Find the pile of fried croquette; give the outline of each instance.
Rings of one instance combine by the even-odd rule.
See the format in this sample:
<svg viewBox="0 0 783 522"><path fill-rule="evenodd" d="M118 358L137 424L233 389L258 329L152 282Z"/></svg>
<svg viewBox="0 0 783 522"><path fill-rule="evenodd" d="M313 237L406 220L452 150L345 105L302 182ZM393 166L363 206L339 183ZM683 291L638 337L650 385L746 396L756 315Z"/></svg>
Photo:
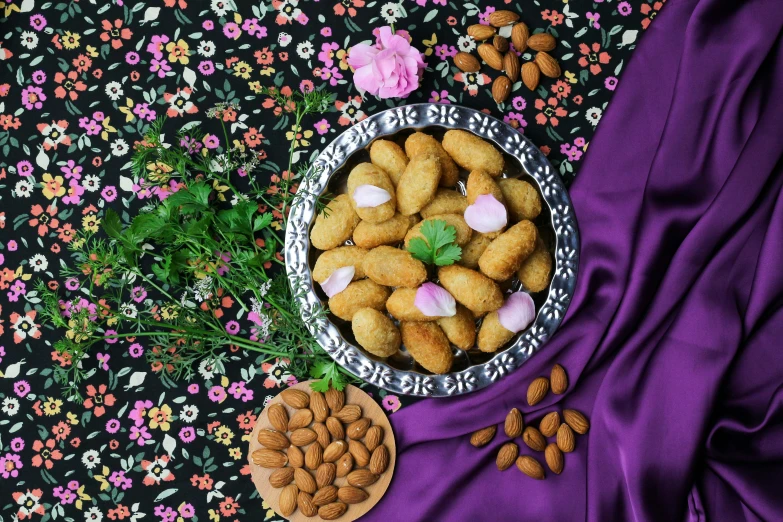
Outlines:
<svg viewBox="0 0 783 522"><path fill-rule="evenodd" d="M361 163L353 168L348 177L348 193L336 196L328 205L328 211L319 213L311 230L311 245L321 251L312 272L314 281L322 283L337 269L348 266L356 268L353 279L344 290L329 298L328 307L333 315L350 323L357 343L369 353L381 358L396 355L402 344L420 366L432 373L441 374L450 371L454 357L452 345L462 350L496 351L516 335L500 324L497 311L504 303L504 290L515 275L529 294L548 288L552 267L551 257L532 220L541 212L542 204L536 189L526 181L502 177L505 159L492 144L466 131L449 129L441 142L427 133L415 132L404 141L404 148L393 141L378 138L370 146L370 163ZM413 237L421 237L420 229L425 220L442 220L456 229L456 242L462 249L461 260L454 264L437 268L437 280L456 300L456 314L448 317L426 316L414 304L417 288L428 280L428 268L405 249ZM484 234L472 230L463 217L466 208L483 194L491 194L506 207L509 225L500 231ZM352 197L355 188L365 183L379 187L392 194L390 200L373 208L359 207ZM469 172L465 196L455 190L461 169Z"/></svg>

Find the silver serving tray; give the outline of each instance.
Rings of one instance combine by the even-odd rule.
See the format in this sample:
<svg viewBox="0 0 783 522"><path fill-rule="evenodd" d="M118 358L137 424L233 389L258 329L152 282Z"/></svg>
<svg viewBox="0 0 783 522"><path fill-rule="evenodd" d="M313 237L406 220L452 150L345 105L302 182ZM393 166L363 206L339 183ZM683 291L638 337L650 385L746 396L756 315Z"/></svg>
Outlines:
<svg viewBox="0 0 783 522"><path fill-rule="evenodd" d="M487 114L462 106L422 103L382 111L356 124L336 138L316 159L292 206L285 235L285 260L288 274L303 320L324 350L341 366L370 383L397 394L438 397L459 395L483 388L514 371L549 340L560 325L574 292L579 258L579 234L570 198L559 176L540 150L517 130ZM465 352L454 347L455 358L451 373L434 375L417 365L403 348L398 355L384 359L376 357L354 344L350 324L322 311L326 297L312 280L311 273L316 257L310 247L309 232L316 215L316 199L325 192L343 193L347 176L354 164L369 160L367 148L376 138L401 139L418 129L439 137L448 129L463 129L494 143L506 156L505 177L519 177L533 183L543 199L542 213L534 222L545 231L542 235L555 261L554 274L548 290L533 294L537 315L532 325L515 336L505 349L489 354L473 350Z"/></svg>

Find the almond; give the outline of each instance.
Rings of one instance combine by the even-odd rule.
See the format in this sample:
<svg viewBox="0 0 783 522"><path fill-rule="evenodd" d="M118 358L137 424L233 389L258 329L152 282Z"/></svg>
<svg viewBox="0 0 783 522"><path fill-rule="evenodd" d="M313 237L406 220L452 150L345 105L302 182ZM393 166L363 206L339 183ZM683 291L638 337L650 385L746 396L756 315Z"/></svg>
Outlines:
<svg viewBox="0 0 783 522"><path fill-rule="evenodd" d="M493 81L492 88L492 95L494 100L499 104L504 102L508 97L510 93L511 89L511 81L508 77L504 76L499 76Z"/></svg>
<svg viewBox="0 0 783 522"><path fill-rule="evenodd" d="M559 364L555 364L551 370L550 381L552 393L559 395L565 393L568 387L568 378L565 369Z"/></svg>
<svg viewBox="0 0 783 522"><path fill-rule="evenodd" d="M494 437L496 433L497 427L493 425L482 429L478 430L472 434L470 441L471 445L475 447L480 447L484 446L490 442Z"/></svg>
<svg viewBox="0 0 783 522"><path fill-rule="evenodd" d="M475 24L468 27L467 34L477 41L483 41L494 36L496 34L496 30L492 27L485 25L479 24Z"/></svg>
<svg viewBox="0 0 783 522"><path fill-rule="evenodd" d="M312 497L310 494L300 491L297 496L297 505L299 510L307 517L311 517L317 515L317 507L313 503Z"/></svg>
<svg viewBox="0 0 783 522"><path fill-rule="evenodd" d="M286 409L280 404L274 404L269 407L268 418L273 428L278 431L284 433L288 431L288 415Z"/></svg>
<svg viewBox="0 0 783 522"><path fill-rule="evenodd" d="M317 439L317 434L312 430L308 428L300 428L295 430L291 433L290 438L292 444L299 447L304 446L313 442Z"/></svg>
<svg viewBox="0 0 783 522"><path fill-rule="evenodd" d="M507 415L504 426L506 436L510 438L515 438L521 435L524 427L522 415L517 408L513 408Z"/></svg>
<svg viewBox="0 0 783 522"><path fill-rule="evenodd" d="M511 37L515 50L521 53L525 52L527 48L527 41L529 37L529 30L526 24L521 21L513 26L512 31Z"/></svg>
<svg viewBox="0 0 783 522"><path fill-rule="evenodd" d="M369 428L365 436L364 444L369 451L373 451L382 443L384 436L384 432L381 426L376 425Z"/></svg>
<svg viewBox="0 0 783 522"><path fill-rule="evenodd" d="M290 446L290 443L288 439L284 434L272 429L261 429L258 435L258 442L269 449L278 450L282 450Z"/></svg>
<svg viewBox="0 0 783 522"><path fill-rule="evenodd" d="M348 484L355 487L362 488L372 485L378 480L379 476L366 469L357 469L348 474L346 478Z"/></svg>
<svg viewBox="0 0 783 522"><path fill-rule="evenodd" d="M557 432L556 439L557 445L562 452L566 453L573 452L575 448L575 438L572 430L568 424L562 423Z"/></svg>
<svg viewBox="0 0 783 522"><path fill-rule="evenodd" d="M316 483L319 489L332 484L336 476L336 468L335 464L331 463L323 463L316 469Z"/></svg>
<svg viewBox="0 0 783 522"><path fill-rule="evenodd" d="M516 460L516 464L519 470L528 476L537 480L543 480L545 477L545 473L542 465L532 457L525 455L520 457Z"/></svg>
<svg viewBox="0 0 783 522"><path fill-rule="evenodd" d="M329 388L325 394L326 401L331 411L331 414L334 415L342 409L345 403L345 395L343 391L336 390L333 388Z"/></svg>
<svg viewBox="0 0 783 522"><path fill-rule="evenodd" d="M323 454L323 460L328 463L337 461L345 454L348 449L348 446L346 442L342 440L335 440L327 446Z"/></svg>
<svg viewBox="0 0 783 522"><path fill-rule="evenodd" d="M520 71L520 64L519 59L515 52L509 51L504 55L503 62L503 67L506 73L506 76L510 79L512 83L517 81L519 79Z"/></svg>
<svg viewBox="0 0 783 522"><path fill-rule="evenodd" d="M478 72L480 69L480 64L477 58L472 55L464 52L460 52L455 55L453 59L455 66L464 72Z"/></svg>
<svg viewBox="0 0 783 522"><path fill-rule="evenodd" d="M347 504L355 504L360 503L369 498L369 494L362 489L351 486L345 486L340 488L339 488L337 493L339 500Z"/></svg>
<svg viewBox="0 0 783 522"><path fill-rule="evenodd" d="M552 50L555 48L556 44L555 38L550 34L546 33L540 33L532 35L528 38L527 43L528 47L536 51L543 51L547 52Z"/></svg>
<svg viewBox="0 0 783 522"><path fill-rule="evenodd" d="M518 14L508 10L497 10L490 14L489 18L489 22L491 26L496 27L501 27L515 23L520 19Z"/></svg>
<svg viewBox="0 0 783 522"><path fill-rule="evenodd" d="M488 66L496 70L502 70L503 67L502 56L492 44L485 43L478 46L477 50L482 59L486 62Z"/></svg>
<svg viewBox="0 0 783 522"><path fill-rule="evenodd" d="M252 459L255 464L265 468L282 468L287 464L288 458L284 452L265 448L256 450L252 454Z"/></svg>
<svg viewBox="0 0 783 522"><path fill-rule="evenodd" d="M311 411L307 408L297 410L294 415L290 419L288 425L288 431L295 431L296 429L303 428L309 426L313 419L313 415Z"/></svg>
<svg viewBox="0 0 783 522"><path fill-rule="evenodd" d="M280 514L286 517L290 516L296 510L297 504L297 499L299 491L298 486L291 484L284 487L281 492L279 498Z"/></svg>
<svg viewBox="0 0 783 522"><path fill-rule="evenodd" d="M299 490L312 494L316 492L318 488L315 480L313 476L306 470L302 468L296 468L294 472L294 480Z"/></svg>
<svg viewBox="0 0 783 522"><path fill-rule="evenodd" d="M314 443L316 444L311 444L305 454L305 467L311 470L316 470L323 462L323 449L320 444Z"/></svg>
<svg viewBox="0 0 783 522"><path fill-rule="evenodd" d="M564 463L564 458L563 454L555 442L547 445L545 452L545 460L550 470L554 473L559 475L563 471Z"/></svg>
<svg viewBox="0 0 783 522"><path fill-rule="evenodd" d="M337 460L336 465L337 470L336 475L337 478L341 478L346 476L353 470L354 462L353 456L349 453L345 453L344 455Z"/></svg>
<svg viewBox="0 0 783 522"><path fill-rule="evenodd" d="M347 510L348 506L341 502L334 502L318 508L318 513L319 517L324 520L334 520L340 518Z"/></svg>
<svg viewBox="0 0 783 522"><path fill-rule="evenodd" d="M496 458L496 464L499 470L503 471L512 466L518 457L519 450L518 445L512 442L508 442L501 447Z"/></svg>
<svg viewBox="0 0 783 522"><path fill-rule="evenodd" d="M549 380L544 377L538 377L532 381L527 390L527 401L530 406L534 406L543 400L549 390Z"/></svg>
<svg viewBox="0 0 783 522"><path fill-rule="evenodd" d="M563 412L563 416L566 423L578 434L583 435L589 430L589 422L583 414L575 410L569 409L565 409Z"/></svg>
<svg viewBox="0 0 783 522"><path fill-rule="evenodd" d="M298 409L306 408L309 406L310 398L308 394L300 390L290 388L285 390L280 394L284 402L293 408Z"/></svg>
<svg viewBox="0 0 783 522"><path fill-rule="evenodd" d="M323 450L329 445L331 441L331 437L330 433L324 424L320 422L317 422L312 425L311 429L316 432L318 445L319 444Z"/></svg>
<svg viewBox="0 0 783 522"><path fill-rule="evenodd" d="M313 498L313 501L316 506L323 506L335 502L338 498L338 487L331 485L322 488L317 491Z"/></svg>
<svg viewBox="0 0 783 522"><path fill-rule="evenodd" d="M362 414L361 409L358 405L348 405L344 406L337 412L333 411L333 416L340 420L343 424L349 424L356 421L360 419Z"/></svg>
<svg viewBox="0 0 783 522"><path fill-rule="evenodd" d="M310 394L310 410L312 411L314 419L318 422L324 422L329 415L329 408L327 402L323 393L315 391Z"/></svg>
<svg viewBox="0 0 783 522"><path fill-rule="evenodd" d="M535 62L539 67L543 75L552 78L558 78L561 74L561 70L559 64L555 59L545 52L539 52L535 58Z"/></svg>
<svg viewBox="0 0 783 522"><path fill-rule="evenodd" d="M492 43L495 48L501 53L505 53L509 48L509 44L507 39L499 35L493 37Z"/></svg>
<svg viewBox="0 0 783 522"><path fill-rule="evenodd" d="M337 418L333 417L329 417L326 421L326 427L331 435L333 439L338 440L345 438L345 434L343 426L341 422Z"/></svg>
<svg viewBox="0 0 783 522"><path fill-rule="evenodd" d="M361 441L351 440L348 443L348 449L349 453L353 456L355 463L357 467L364 467L368 465L370 460L371 455L367 449Z"/></svg>
<svg viewBox="0 0 783 522"><path fill-rule="evenodd" d="M522 81L530 91L534 91L538 87L541 72L537 64L533 62L527 62L522 65L521 74Z"/></svg>
<svg viewBox="0 0 783 522"><path fill-rule="evenodd" d="M304 454L301 449L295 446L290 446L287 451L288 461L291 467L298 468L304 466Z"/></svg>
<svg viewBox="0 0 783 522"><path fill-rule="evenodd" d="M369 464L369 470L373 473L379 475L385 472L389 463L389 454L387 448L383 445L379 445L372 453Z"/></svg>
<svg viewBox="0 0 783 522"><path fill-rule="evenodd" d="M544 451L547 443L545 438L538 429L531 426L528 426L524 431L523 436L523 440L528 447L535 451Z"/></svg>
<svg viewBox="0 0 783 522"><path fill-rule="evenodd" d="M371 425L371 420L367 418L363 418L353 422L347 427L346 431L346 435L351 439L357 440L363 438Z"/></svg>
<svg viewBox="0 0 783 522"><path fill-rule="evenodd" d="M277 469L269 475L269 481L270 485L274 488L281 488L289 484L293 481L294 473L295 468L289 467L285 467Z"/></svg>
<svg viewBox="0 0 783 522"><path fill-rule="evenodd" d="M553 411L544 416L541 420L539 426L539 430L543 436L547 437L551 437L555 435L561 423L560 421L559 412Z"/></svg>

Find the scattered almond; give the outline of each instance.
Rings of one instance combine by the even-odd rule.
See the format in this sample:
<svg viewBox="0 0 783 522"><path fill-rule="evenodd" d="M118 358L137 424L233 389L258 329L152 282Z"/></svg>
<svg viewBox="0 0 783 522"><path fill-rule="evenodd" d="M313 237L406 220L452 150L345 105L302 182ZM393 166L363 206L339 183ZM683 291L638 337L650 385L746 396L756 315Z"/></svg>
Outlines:
<svg viewBox="0 0 783 522"><path fill-rule="evenodd" d="M282 468L287 464L288 458L284 452L265 448L256 450L252 454L252 459L255 464L265 468Z"/></svg>
<svg viewBox="0 0 783 522"><path fill-rule="evenodd" d="M326 427L331 435L333 439L338 440L345 438L345 434L343 426L341 422L337 418L333 417L329 417L326 421Z"/></svg>
<svg viewBox="0 0 783 522"><path fill-rule="evenodd" d="M369 464L369 470L376 475L380 475L385 472L388 466L390 457L387 448L383 445L379 445L372 453Z"/></svg>
<svg viewBox="0 0 783 522"><path fill-rule="evenodd" d="M533 62L526 62L522 65L521 74L522 81L529 90L534 91L538 86L540 79L540 68Z"/></svg>
<svg viewBox="0 0 783 522"><path fill-rule="evenodd" d="M545 438L538 429L529 425L524 431L523 436L523 440L528 447L535 451L544 451L547 443Z"/></svg>
<svg viewBox="0 0 783 522"><path fill-rule="evenodd" d="M496 70L503 70L503 61L502 56L492 44L485 43L478 46L477 50L482 59L486 62L488 66Z"/></svg>
<svg viewBox="0 0 783 522"><path fill-rule="evenodd" d="M323 458L324 462L328 463L337 461L345 454L348 449L348 445L345 441L341 440L335 440L327 446L327 447L324 451Z"/></svg>
<svg viewBox="0 0 783 522"><path fill-rule="evenodd" d="M345 395L343 391L339 391L335 389L331 388L325 393L326 400L331 412L331 414L334 415L341 410L344 405L345 401Z"/></svg>
<svg viewBox="0 0 783 522"><path fill-rule="evenodd" d="M334 463L328 463L324 462L317 468L316 473L316 483L319 489L332 484L336 476L336 467Z"/></svg>
<svg viewBox="0 0 783 522"><path fill-rule="evenodd" d="M366 469L357 469L348 474L346 478L348 484L355 487L362 488L372 485L378 480L379 476Z"/></svg>
<svg viewBox="0 0 783 522"><path fill-rule="evenodd" d="M356 421L360 419L362 414L361 409L358 405L344 405L340 410L336 412L332 412L334 417L335 417L345 424L349 424Z"/></svg>
<svg viewBox="0 0 783 522"><path fill-rule="evenodd" d="M323 449L320 444L311 444L305 454L305 467L311 470L316 470L323 462Z"/></svg>
<svg viewBox="0 0 783 522"><path fill-rule="evenodd" d="M323 450L329 445L331 441L331 437L330 433L324 424L320 422L317 422L313 424L311 429L316 432L317 436L317 441Z"/></svg>
<svg viewBox="0 0 783 522"><path fill-rule="evenodd" d="M281 396L284 402L295 409L307 408L309 406L310 396L304 391L289 388L281 392Z"/></svg>
<svg viewBox="0 0 783 522"><path fill-rule="evenodd" d="M478 430L472 434L470 441L471 445L475 447L480 447L484 446L490 442L494 437L496 433L497 427L493 425L482 429Z"/></svg>
<svg viewBox="0 0 783 522"><path fill-rule="evenodd" d="M545 479L545 473L542 465L532 457L525 455L520 457L516 460L516 464L519 470L528 476L539 481Z"/></svg>
<svg viewBox="0 0 783 522"><path fill-rule="evenodd" d="M323 393L314 390L310 395L310 409L316 422L324 422L329 415L329 407Z"/></svg>
<svg viewBox="0 0 783 522"><path fill-rule="evenodd" d="M575 438L572 430L568 424L562 423L559 428L556 435L556 442L559 449L565 453L573 452L575 448Z"/></svg>
<svg viewBox="0 0 783 522"><path fill-rule="evenodd" d="M565 393L568 387L568 378L564 368L559 364L555 364L552 369L550 377L551 390L553 394L559 395Z"/></svg>
<svg viewBox="0 0 783 522"><path fill-rule="evenodd" d="M493 81L492 88L492 95L494 100L499 104L504 102L508 97L511 91L511 81L508 77L504 76L499 76Z"/></svg>
<svg viewBox="0 0 783 522"><path fill-rule="evenodd" d="M328 485L319 489L313 497L313 501L316 506L323 506L335 502L338 498L338 488L332 485Z"/></svg>
<svg viewBox="0 0 783 522"><path fill-rule="evenodd" d="M477 41L483 41L488 39L492 37L496 34L496 30L492 27L485 25L479 24L475 24L468 27L467 34Z"/></svg>
<svg viewBox="0 0 783 522"><path fill-rule="evenodd" d="M362 489L351 486L345 486L338 489L337 494L339 500L347 504L356 504L362 502L368 498L369 498L369 494Z"/></svg>
<svg viewBox="0 0 783 522"><path fill-rule="evenodd" d="M312 494L316 492L318 488L315 480L311 474L306 470L302 468L296 468L294 472L294 480L299 490Z"/></svg>
<svg viewBox="0 0 783 522"><path fill-rule="evenodd" d="M289 465L295 468L298 468L304 466L304 454L301 449L295 446L290 446L287 451L287 454Z"/></svg>
<svg viewBox="0 0 783 522"><path fill-rule="evenodd" d="M543 51L547 52L552 50L555 48L556 44L555 38L550 34L546 33L533 34L527 39L527 46L536 51Z"/></svg>
<svg viewBox="0 0 783 522"><path fill-rule="evenodd" d="M347 427L346 431L346 435L351 439L357 440L363 438L367 432L371 424L370 419L366 418L362 418L358 420L353 422Z"/></svg>
<svg viewBox="0 0 783 522"><path fill-rule="evenodd" d="M569 409L565 409L563 412L563 416L566 423L578 434L583 435L589 430L589 422L583 414L575 410Z"/></svg>
<svg viewBox="0 0 783 522"><path fill-rule="evenodd" d="M527 26L524 22L519 22L514 25L512 29L511 37L515 50L521 53L525 52L527 48L527 41L529 37L529 30Z"/></svg>
<svg viewBox="0 0 783 522"><path fill-rule="evenodd" d="M280 432L284 433L288 431L288 417L287 410L281 404L274 404L269 407L268 418L274 429Z"/></svg>
<svg viewBox="0 0 783 522"><path fill-rule="evenodd" d="M314 505L313 500L311 495L302 491L300 491L297 496L297 504L298 508L306 517L310 517L315 516L318 512L317 507Z"/></svg>
<svg viewBox="0 0 783 522"><path fill-rule="evenodd" d="M509 48L509 44L507 39L499 35L495 35L492 42L494 47L501 53L505 53Z"/></svg>
<svg viewBox="0 0 783 522"><path fill-rule="evenodd" d="M368 450L372 452L382 443L384 436L384 432L382 426L374 425L368 429L367 434L366 432L364 443Z"/></svg>
<svg viewBox="0 0 783 522"><path fill-rule="evenodd" d="M559 412L553 411L544 416L541 420L539 426L539 430L543 436L547 437L551 437L555 435L561 423L560 421Z"/></svg>
<svg viewBox="0 0 783 522"><path fill-rule="evenodd" d="M520 64L519 59L515 52L509 51L504 55L503 62L503 67L505 71L506 75L511 81L512 83L518 81L520 74Z"/></svg>
<svg viewBox="0 0 783 522"><path fill-rule="evenodd" d="M555 442L547 445L545 452L545 460L550 470L554 473L559 475L563 471L564 463L564 458L563 454Z"/></svg>
<svg viewBox="0 0 783 522"><path fill-rule="evenodd" d="M522 416L520 412L517 408L514 408L507 414L504 425L504 430L507 437L512 438L519 437L522 433L524 425Z"/></svg>
<svg viewBox="0 0 783 522"><path fill-rule="evenodd" d="M257 438L259 443L270 449L277 450L282 450L290 446L290 442L284 433L271 429L262 429L259 433Z"/></svg>
<svg viewBox="0 0 783 522"><path fill-rule="evenodd" d="M489 18L489 22L491 26L496 27L503 27L514 23L519 20L519 16L517 13L507 10L497 10L490 14Z"/></svg>
<svg viewBox="0 0 783 522"><path fill-rule="evenodd" d="M309 426L313 419L313 415L311 410L307 408L303 408L298 410L290 419L288 425L288 431L293 431L300 428L304 428Z"/></svg>
<svg viewBox="0 0 783 522"><path fill-rule="evenodd" d="M308 428L300 428L291 432L290 439L291 443L296 446L305 446L317 440L317 434L312 430Z"/></svg>
<svg viewBox="0 0 783 522"><path fill-rule="evenodd" d="M453 59L455 66L464 72L478 72L480 69L480 64L477 58L472 55L468 53L462 52L458 52Z"/></svg>
<svg viewBox="0 0 783 522"><path fill-rule="evenodd" d="M337 460L336 465L337 470L336 475L337 478L341 478L346 476L353 470L354 462L353 456L349 453L345 453L344 455Z"/></svg>
<svg viewBox="0 0 783 522"><path fill-rule="evenodd" d="M341 502L334 502L318 508L318 514L322 520L333 520L337 519L343 515L347 510L347 505Z"/></svg>
<svg viewBox="0 0 783 522"><path fill-rule="evenodd" d="M532 381L527 390L527 401L530 406L534 406L543 400L549 390L549 380L545 377L538 377Z"/></svg>
<svg viewBox="0 0 783 522"><path fill-rule="evenodd" d="M512 442L508 442L501 447L496 458L496 464L499 470L503 471L512 466L518 457L519 450L518 445Z"/></svg>
<svg viewBox="0 0 783 522"><path fill-rule="evenodd" d="M297 486L293 484L291 484L284 487L281 492L279 498L280 510L280 514L286 517L290 516L297 509L297 499L299 490Z"/></svg>
<svg viewBox="0 0 783 522"><path fill-rule="evenodd" d="M276 471L272 472L269 478L270 485L275 488L281 488L289 484L293 481L294 473L295 468L289 467L285 467L274 470Z"/></svg>
<svg viewBox="0 0 783 522"><path fill-rule="evenodd" d="M364 467L368 465L370 460L371 455L367 449L362 442L354 440L350 440L348 443L348 450L353 457L357 467Z"/></svg>
<svg viewBox="0 0 783 522"><path fill-rule="evenodd" d="M543 75L552 78L558 78L561 74L561 70L559 64L555 59L545 52L538 52L535 58L535 62L539 67Z"/></svg>

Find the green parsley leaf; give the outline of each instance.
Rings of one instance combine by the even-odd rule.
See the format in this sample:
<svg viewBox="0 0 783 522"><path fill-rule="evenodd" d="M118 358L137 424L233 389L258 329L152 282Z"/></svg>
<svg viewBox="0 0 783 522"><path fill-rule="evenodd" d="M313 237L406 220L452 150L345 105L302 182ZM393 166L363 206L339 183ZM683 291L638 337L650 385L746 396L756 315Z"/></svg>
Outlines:
<svg viewBox="0 0 783 522"><path fill-rule="evenodd" d="M410 240L408 250L415 258L425 263L440 266L450 265L461 259L462 249L455 243L456 237L456 229L442 220L425 220L420 230L424 238L416 237Z"/></svg>
<svg viewBox="0 0 783 522"><path fill-rule="evenodd" d="M344 389L346 385L345 379L340 372L337 364L333 361L331 362L316 362L311 368L310 375L315 378L320 378L320 380L311 383L311 389L324 393L331 387L339 391Z"/></svg>
<svg viewBox="0 0 783 522"><path fill-rule="evenodd" d="M102 224L102 227L107 234L108 235L113 238L119 238L122 233L122 225L119 214L109 207L105 213Z"/></svg>

